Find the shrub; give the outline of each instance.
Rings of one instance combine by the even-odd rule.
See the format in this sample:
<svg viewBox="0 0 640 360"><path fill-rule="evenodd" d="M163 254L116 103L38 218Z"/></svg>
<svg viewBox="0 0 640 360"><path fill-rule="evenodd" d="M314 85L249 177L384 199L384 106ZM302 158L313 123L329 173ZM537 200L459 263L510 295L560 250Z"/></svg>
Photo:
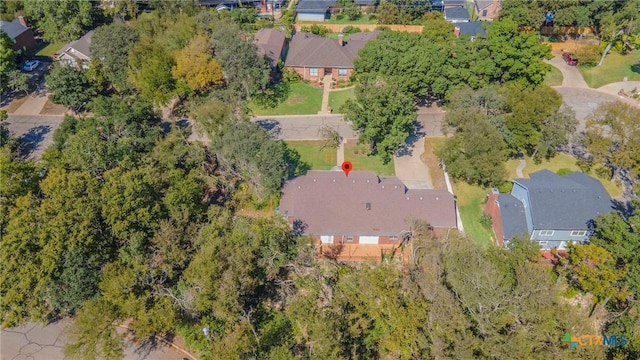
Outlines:
<svg viewBox="0 0 640 360"><path fill-rule="evenodd" d="M285 67L283 71L283 81L285 82L292 83L300 81L300 77L296 71L294 69Z"/></svg>
<svg viewBox="0 0 640 360"><path fill-rule="evenodd" d="M562 168L558 170L557 173L560 176L564 176L570 174L572 171L570 169L566 168Z"/></svg>
<svg viewBox="0 0 640 360"><path fill-rule="evenodd" d="M578 160L577 159L576 164L580 169L583 173L589 173L591 170L593 166L593 164L591 161L585 160Z"/></svg>
<svg viewBox="0 0 640 360"><path fill-rule="evenodd" d="M599 167L595 169L595 172L598 177L604 180L611 180L613 174L610 168L605 166L599 166Z"/></svg>
<svg viewBox="0 0 640 360"><path fill-rule="evenodd" d="M506 181L497 186L500 193L510 193L513 187L513 183L510 181Z"/></svg>
<svg viewBox="0 0 640 360"><path fill-rule="evenodd" d="M361 29L357 28L359 27L354 27L349 25L344 28L343 27L342 33L347 34L351 34L361 32Z"/></svg>
<svg viewBox="0 0 640 360"><path fill-rule="evenodd" d="M324 37L331 32L328 28L323 26L314 24L315 25L301 27L301 31L303 32L307 32Z"/></svg>
<svg viewBox="0 0 640 360"><path fill-rule="evenodd" d="M483 227L487 229L491 229L492 227L492 218L490 214L483 214L480 218L480 223Z"/></svg>
<svg viewBox="0 0 640 360"><path fill-rule="evenodd" d="M593 44L586 44L577 48L574 54L577 59L581 65L591 66L595 66L599 62L601 54L600 50L599 45Z"/></svg>

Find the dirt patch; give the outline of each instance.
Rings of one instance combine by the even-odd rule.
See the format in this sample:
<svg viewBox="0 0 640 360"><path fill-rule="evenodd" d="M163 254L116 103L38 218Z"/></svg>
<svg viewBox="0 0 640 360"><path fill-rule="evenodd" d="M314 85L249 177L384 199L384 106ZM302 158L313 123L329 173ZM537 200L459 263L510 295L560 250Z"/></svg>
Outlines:
<svg viewBox="0 0 640 360"><path fill-rule="evenodd" d="M65 106L52 103L50 100L47 100L45 104L39 114L44 115L60 115L64 114L68 112L68 110Z"/></svg>
<svg viewBox="0 0 640 360"><path fill-rule="evenodd" d="M292 105L304 103L307 99L307 97L306 95L298 94L292 94L286 101L287 104Z"/></svg>
<svg viewBox="0 0 640 360"><path fill-rule="evenodd" d="M437 157L434 152L437 145L441 143L445 138L427 137L425 140L425 146L424 152L421 156L421 160L428 166L430 174L434 189L438 189L447 190L444 172L440 165L440 161Z"/></svg>
<svg viewBox="0 0 640 360"><path fill-rule="evenodd" d="M23 96L23 97L13 100L5 109L9 114L13 113L26 101L28 97L27 96Z"/></svg>

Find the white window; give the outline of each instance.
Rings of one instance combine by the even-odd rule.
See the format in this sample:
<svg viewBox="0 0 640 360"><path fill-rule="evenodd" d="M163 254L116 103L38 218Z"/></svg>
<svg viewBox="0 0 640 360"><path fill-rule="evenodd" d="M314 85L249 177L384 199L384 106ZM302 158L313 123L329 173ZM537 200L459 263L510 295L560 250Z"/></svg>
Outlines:
<svg viewBox="0 0 640 360"><path fill-rule="evenodd" d="M378 236L360 236L359 239L359 244L378 244Z"/></svg>
<svg viewBox="0 0 640 360"><path fill-rule="evenodd" d="M311 68L309 69L310 71L310 76L318 76L318 68Z"/></svg>
<svg viewBox="0 0 640 360"><path fill-rule="evenodd" d="M391 241L396 241L398 238L398 236L391 236L389 237Z"/></svg>
<svg viewBox="0 0 640 360"><path fill-rule="evenodd" d="M541 236L553 236L555 231L553 230L541 230L539 234Z"/></svg>
<svg viewBox="0 0 640 360"><path fill-rule="evenodd" d="M584 236L586 235L586 231L579 231L576 230L572 231L570 235L573 236Z"/></svg>
<svg viewBox="0 0 640 360"><path fill-rule="evenodd" d="M328 236L324 235L323 235L319 238L321 238L321 243L326 244L332 244L333 242L333 236L329 235Z"/></svg>
<svg viewBox="0 0 640 360"><path fill-rule="evenodd" d="M347 76L347 69L345 68L339 68L338 75L341 76Z"/></svg>

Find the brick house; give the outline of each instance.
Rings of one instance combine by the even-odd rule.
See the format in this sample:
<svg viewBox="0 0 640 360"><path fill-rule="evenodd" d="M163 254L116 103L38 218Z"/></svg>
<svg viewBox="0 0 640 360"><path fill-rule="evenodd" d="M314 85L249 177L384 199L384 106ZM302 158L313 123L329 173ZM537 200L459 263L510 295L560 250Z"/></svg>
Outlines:
<svg viewBox="0 0 640 360"><path fill-rule="evenodd" d="M341 34L337 40L303 32L296 33L290 42L287 56L285 66L294 70L302 79L312 81L319 81L326 75L332 75L333 79L340 80L348 80L352 73L354 67L353 62L358 55L358 51L365 46L368 41L375 39L378 35L380 31L373 31L371 32L363 32L352 34L347 42L345 41Z"/></svg>
<svg viewBox="0 0 640 360"><path fill-rule="evenodd" d="M491 215L494 232L499 246L508 243L513 236L523 235L538 243L543 251L553 249L564 250L568 242L581 243L588 242L591 234L591 223L598 215L608 213L614 210L612 200L602 185L598 180L580 172L575 172L561 177L547 169L530 174L530 179L514 179L512 193L500 194L496 189L490 194L484 209L486 213Z"/></svg>
<svg viewBox="0 0 640 360"><path fill-rule="evenodd" d="M283 59L286 52L286 34L283 30L279 30L270 28L261 28L256 34L254 40L254 45L259 56L265 56L269 60L272 78L277 72L278 66L278 62Z"/></svg>
<svg viewBox="0 0 640 360"><path fill-rule="evenodd" d="M411 228L411 220L421 220L427 222L438 235L457 228L456 208L454 196L445 190L408 189L396 176L380 177L370 171L352 171L348 177L341 171L310 171L305 175L288 181L283 188L281 200L278 212L306 234L315 240L321 255L338 249L337 258L345 261L380 260L384 252L392 253L408 242Z"/></svg>
<svg viewBox="0 0 640 360"><path fill-rule="evenodd" d="M496 19L498 15L501 8L501 0L474 0L474 8L477 15L477 20L491 20Z"/></svg>
<svg viewBox="0 0 640 360"><path fill-rule="evenodd" d="M15 42L13 49L19 54L31 54L35 51L36 43L33 32L26 22L23 16L19 16L18 18L11 21L0 20L0 29L4 32Z"/></svg>

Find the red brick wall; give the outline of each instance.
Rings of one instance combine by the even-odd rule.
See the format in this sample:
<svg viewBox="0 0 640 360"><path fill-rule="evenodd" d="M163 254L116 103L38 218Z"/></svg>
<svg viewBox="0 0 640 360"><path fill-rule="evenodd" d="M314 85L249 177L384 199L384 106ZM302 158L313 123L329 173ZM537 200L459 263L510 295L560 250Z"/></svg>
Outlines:
<svg viewBox="0 0 640 360"><path fill-rule="evenodd" d="M26 48L26 53L30 54L33 53L36 47L36 43L31 29L28 30L19 35L15 40L14 50L18 51L22 50Z"/></svg>
<svg viewBox="0 0 640 360"><path fill-rule="evenodd" d="M325 73L325 69L329 69L324 67L318 67L318 76L310 76L310 68L306 67L289 67L295 70L298 75L301 79L311 81L320 81L324 77ZM334 80L348 80L350 77L353 69L347 67L347 76L339 76L339 68L331 68L331 74Z"/></svg>

